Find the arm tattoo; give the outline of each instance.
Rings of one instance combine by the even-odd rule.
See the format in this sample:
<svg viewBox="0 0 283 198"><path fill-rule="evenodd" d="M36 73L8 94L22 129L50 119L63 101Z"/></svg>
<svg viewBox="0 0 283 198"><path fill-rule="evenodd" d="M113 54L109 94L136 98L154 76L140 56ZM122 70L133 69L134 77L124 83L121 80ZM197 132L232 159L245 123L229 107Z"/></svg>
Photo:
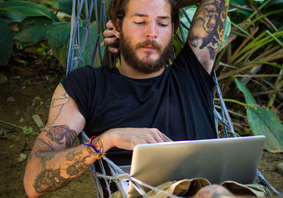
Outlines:
<svg viewBox="0 0 283 198"><path fill-rule="evenodd" d="M84 157L80 156L84 153L82 151L76 152L73 150L66 155L66 161L70 163L69 164L67 163L68 168L64 169L60 168L52 170L53 169L43 169L42 171L36 178L34 185L35 190L39 193L54 191L66 186L70 183L76 178L91 165L87 163L86 164L86 159L90 157L89 155ZM67 175L67 178L63 177L62 175L62 171L65 171Z"/></svg>
<svg viewBox="0 0 283 198"><path fill-rule="evenodd" d="M51 117L50 115L48 121L47 126L50 127L58 117L60 115L61 111L65 104L69 103L70 99L70 97L67 93L63 93L65 94L62 94L62 96L58 98L54 98L51 102L50 109L54 110L52 111L57 111L56 115ZM61 84L58 86L62 86Z"/></svg>
<svg viewBox="0 0 283 198"><path fill-rule="evenodd" d="M64 143L62 142L63 138L65 138L66 144L66 148L70 148L72 145L74 141L77 136L76 132L74 130L68 129L70 128L66 125L58 125L56 126L52 126L47 132L46 136L50 138L51 140L52 141L60 145Z"/></svg>
<svg viewBox="0 0 283 198"><path fill-rule="evenodd" d="M36 157L41 157L42 169L43 170L47 169L46 168L46 162L52 159L56 154L57 153L41 153L40 155L36 153Z"/></svg>
<svg viewBox="0 0 283 198"><path fill-rule="evenodd" d="M38 153L41 152L50 152L55 151L54 147L45 141L41 138L38 138L36 141L35 145L33 146L33 150L37 150L36 151L35 153L31 153L29 159L30 160L32 159L32 155L34 155L35 154L38 158Z"/></svg>
<svg viewBox="0 0 283 198"><path fill-rule="evenodd" d="M50 152L55 151L54 147L53 146L49 144L41 138L38 138L34 146L34 149L40 152Z"/></svg>
<svg viewBox="0 0 283 198"><path fill-rule="evenodd" d="M61 171L59 167L58 169L52 170L53 169L48 169L43 171L36 177L34 185L33 185L37 193L44 193L57 190L61 188L66 186L74 180L74 178L65 178L60 175Z"/></svg>
<svg viewBox="0 0 283 198"><path fill-rule="evenodd" d="M76 157L82 154L82 151L75 153L74 149L73 151L69 152L66 156L66 160L68 161L72 161L75 160Z"/></svg>
<svg viewBox="0 0 283 198"><path fill-rule="evenodd" d="M78 176L79 174L80 173L84 171L90 164L88 164L85 162L86 158L90 157L91 156L87 156L81 159L81 156L78 160L77 158L74 163L70 165L69 166L66 171L67 174L71 176Z"/></svg>
<svg viewBox="0 0 283 198"><path fill-rule="evenodd" d="M94 146L100 153L104 153L104 148L102 142L100 138L96 138L92 140L92 145L94 145Z"/></svg>
<svg viewBox="0 0 283 198"><path fill-rule="evenodd" d="M189 40L192 46L201 49L207 47L209 51L210 55L210 59L214 60L215 59L218 48L219 47L224 34L224 23L228 10L228 6L229 0L208 0L199 5L200 6L195 14L194 19L191 25L192 27L189 36Z"/></svg>

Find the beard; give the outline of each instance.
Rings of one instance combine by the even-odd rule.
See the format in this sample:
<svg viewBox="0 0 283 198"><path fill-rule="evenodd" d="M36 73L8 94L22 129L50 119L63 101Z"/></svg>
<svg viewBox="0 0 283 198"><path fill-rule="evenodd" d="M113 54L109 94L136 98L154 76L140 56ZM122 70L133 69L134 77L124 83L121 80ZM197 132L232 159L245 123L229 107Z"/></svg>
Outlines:
<svg viewBox="0 0 283 198"><path fill-rule="evenodd" d="M136 46L132 46L129 39L127 39L124 35L122 30L120 33L120 49L119 49L121 54L128 65L140 73L149 74L159 71L166 66L167 63L170 57L172 57L173 51L173 46L172 42L173 38L171 35L171 39L165 47L163 51L162 50L162 46L160 45L155 41L151 40L147 40L143 42L136 44ZM147 52L146 57L147 60L140 60L137 56L135 52L137 50L143 47L147 46L148 45L152 45L157 51L160 55L158 59L154 61L149 58L147 59L151 54L151 52Z"/></svg>

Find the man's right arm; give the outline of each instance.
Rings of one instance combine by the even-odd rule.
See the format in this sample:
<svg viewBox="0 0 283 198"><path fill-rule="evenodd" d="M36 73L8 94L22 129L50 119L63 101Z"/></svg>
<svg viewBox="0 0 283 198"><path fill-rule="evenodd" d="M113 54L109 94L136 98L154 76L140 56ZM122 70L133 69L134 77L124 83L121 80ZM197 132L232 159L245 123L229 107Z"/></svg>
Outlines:
<svg viewBox="0 0 283 198"><path fill-rule="evenodd" d="M97 154L91 146L81 145L70 148L78 135L82 131L85 125L85 120L74 101L66 92L61 83L55 90L50 107L48 122L36 140L27 163L24 179L24 184L26 192L29 197L37 197L48 192L54 191L66 186L78 177L93 163L97 160ZM109 130L92 140L92 144L96 149L102 153L107 151L114 146L123 149L132 150L136 144L140 144L170 141L170 139L168 138L157 129L153 128L115 128Z"/></svg>
<svg viewBox="0 0 283 198"><path fill-rule="evenodd" d="M69 184L86 170L96 159L97 153L90 147L82 145L72 148L71 147L74 141L85 125L85 119L80 113L75 103L66 92L61 83L56 89L54 93L50 107L50 110L47 124L36 140L27 163L24 179L24 184L28 197L37 197L48 192L56 190ZM95 140L99 143L102 139L98 138Z"/></svg>

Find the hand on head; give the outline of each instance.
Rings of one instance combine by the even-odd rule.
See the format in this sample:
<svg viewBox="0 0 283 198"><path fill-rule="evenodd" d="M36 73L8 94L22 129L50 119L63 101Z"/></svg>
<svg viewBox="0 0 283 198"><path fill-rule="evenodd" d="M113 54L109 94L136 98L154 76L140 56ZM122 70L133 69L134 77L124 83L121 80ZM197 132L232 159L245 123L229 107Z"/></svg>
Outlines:
<svg viewBox="0 0 283 198"><path fill-rule="evenodd" d="M118 47L119 43L119 39L115 36L113 28L114 25L111 20L109 20L106 25L106 29L107 28L103 33L104 39L104 44L108 45L108 48L111 53L117 53L119 52Z"/></svg>

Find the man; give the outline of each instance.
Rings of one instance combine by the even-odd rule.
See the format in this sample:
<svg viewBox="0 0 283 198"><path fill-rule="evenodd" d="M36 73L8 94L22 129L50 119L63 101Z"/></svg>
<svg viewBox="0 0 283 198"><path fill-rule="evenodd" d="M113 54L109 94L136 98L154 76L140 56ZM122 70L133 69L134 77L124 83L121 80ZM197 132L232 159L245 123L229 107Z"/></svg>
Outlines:
<svg viewBox="0 0 283 198"><path fill-rule="evenodd" d="M63 79L56 89L53 96L49 114L48 122L38 137L31 152L26 168L24 183L28 197L36 197L46 193L66 186L79 176L106 151L109 158L119 165L131 163L131 151L135 145L140 144L181 140L215 138L216 134L213 117L213 89L214 85L211 75L216 53L222 38L224 20L227 14L228 0L190 0L184 1L177 5L174 0L114 0L109 3L109 15L114 24L113 31L105 31L106 41L110 39L113 33L119 40L119 47L121 64L120 68L107 69L103 66L98 68L86 67L72 71L67 77ZM178 24L178 10L175 6L195 4L200 3L191 25L188 41L171 66L166 67L166 63L171 55L173 34ZM90 143L71 148L75 139L83 130L92 138Z"/></svg>

